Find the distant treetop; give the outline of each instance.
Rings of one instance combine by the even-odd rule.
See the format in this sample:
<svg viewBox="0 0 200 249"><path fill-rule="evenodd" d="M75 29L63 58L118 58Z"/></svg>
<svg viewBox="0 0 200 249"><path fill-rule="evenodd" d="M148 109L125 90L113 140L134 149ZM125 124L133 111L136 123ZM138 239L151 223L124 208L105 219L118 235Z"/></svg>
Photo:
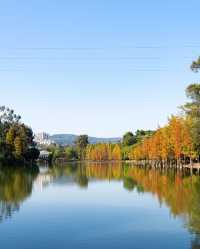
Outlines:
<svg viewBox="0 0 200 249"><path fill-rule="evenodd" d="M9 108L4 106L0 106L0 122L3 123L18 123L20 121L21 117L20 115L17 115L13 112L15 111Z"/></svg>
<svg viewBox="0 0 200 249"><path fill-rule="evenodd" d="M197 60L192 62L191 68L194 72L198 72L200 69L200 56Z"/></svg>

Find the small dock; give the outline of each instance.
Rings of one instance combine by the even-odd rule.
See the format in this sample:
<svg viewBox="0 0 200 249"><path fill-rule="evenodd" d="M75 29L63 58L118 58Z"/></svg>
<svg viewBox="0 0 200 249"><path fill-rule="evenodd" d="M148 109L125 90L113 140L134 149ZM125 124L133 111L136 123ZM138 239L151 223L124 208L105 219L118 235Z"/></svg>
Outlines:
<svg viewBox="0 0 200 249"><path fill-rule="evenodd" d="M197 171L198 175L200 172L200 163L195 163L191 164L185 165L182 167L188 170L190 170L191 174L193 171Z"/></svg>

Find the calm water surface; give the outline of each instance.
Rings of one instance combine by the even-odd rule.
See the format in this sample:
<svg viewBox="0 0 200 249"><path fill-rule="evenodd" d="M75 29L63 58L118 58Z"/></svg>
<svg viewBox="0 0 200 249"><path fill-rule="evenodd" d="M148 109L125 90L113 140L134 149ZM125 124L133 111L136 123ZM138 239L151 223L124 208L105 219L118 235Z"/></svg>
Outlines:
<svg viewBox="0 0 200 249"><path fill-rule="evenodd" d="M180 172L143 169L128 165L127 164L70 164L63 166L41 167L39 173L28 170L19 169L14 170L0 169L0 245L2 249L23 249L88 248L103 248L160 249L179 249L200 248L200 176L187 176Z"/></svg>

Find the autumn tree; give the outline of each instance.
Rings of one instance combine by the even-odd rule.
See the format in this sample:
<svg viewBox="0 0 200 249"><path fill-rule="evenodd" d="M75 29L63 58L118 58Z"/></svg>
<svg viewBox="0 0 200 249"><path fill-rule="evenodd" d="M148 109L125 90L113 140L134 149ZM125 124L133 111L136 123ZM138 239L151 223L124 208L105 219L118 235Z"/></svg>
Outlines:
<svg viewBox="0 0 200 249"><path fill-rule="evenodd" d="M121 150L119 144L116 144L113 149L112 154L112 159L115 160L121 160Z"/></svg>
<svg viewBox="0 0 200 249"><path fill-rule="evenodd" d="M6 134L6 143L11 146L14 144L15 136L15 130L13 126L11 126Z"/></svg>
<svg viewBox="0 0 200 249"><path fill-rule="evenodd" d="M168 125L162 128L160 128L149 137L144 138L143 140L132 147L130 154L130 158L134 160L142 160L154 162L155 164L166 165L168 161L176 160L177 164L179 165L182 157L190 157L192 152L192 139L190 131L190 127L186 118L176 116L172 116L169 120Z"/></svg>
<svg viewBox="0 0 200 249"><path fill-rule="evenodd" d="M20 158L22 155L23 150L23 146L22 139L18 136L17 136L14 141L15 154L16 158Z"/></svg>

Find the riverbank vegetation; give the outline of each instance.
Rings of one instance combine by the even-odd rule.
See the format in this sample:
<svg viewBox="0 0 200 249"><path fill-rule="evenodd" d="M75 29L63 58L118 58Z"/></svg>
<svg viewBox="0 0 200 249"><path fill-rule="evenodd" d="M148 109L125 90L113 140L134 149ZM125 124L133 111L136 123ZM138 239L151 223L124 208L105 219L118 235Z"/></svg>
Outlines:
<svg viewBox="0 0 200 249"><path fill-rule="evenodd" d="M78 160L80 161L84 160L97 161L107 161L114 160L112 161L124 160L128 160L131 149L133 145L139 143L145 138L150 136L155 132L150 130L146 131L142 130L137 130L134 135L132 132L127 132L123 137L122 141L118 143L107 143L89 144L88 137L87 135L80 135L72 146L61 146L56 144L52 144L46 148L45 146L43 149L47 149L51 154L52 161L60 160L61 161L74 161Z"/></svg>
<svg viewBox="0 0 200 249"><path fill-rule="evenodd" d="M39 157L39 152L33 140L34 139L32 129L27 126L21 122L21 117L15 114L14 111L4 106L0 106L0 164L6 165L23 164L23 165L27 164L31 164Z"/></svg>
<svg viewBox="0 0 200 249"><path fill-rule="evenodd" d="M63 161L85 160L92 161L109 161L132 160L144 164L152 164L156 166L162 166L171 165L182 166L180 165L200 161L200 84L190 84L186 90L186 95L190 101L180 107L179 115L173 115L168 119L168 123L163 127L158 127L157 130L138 130L134 133L130 131L124 134L122 140L117 143L109 143L89 144L88 137L87 135L80 135L72 146L62 146L54 144L50 145L47 149L50 153L52 161L60 160ZM192 71L197 72L200 70L200 58L192 63L191 67Z"/></svg>
<svg viewBox="0 0 200 249"><path fill-rule="evenodd" d="M114 146L108 145L98 145L88 146L86 155L88 160L121 160L119 159L140 161L143 163L149 163L163 166L173 164L178 165L195 162L199 162L200 148L200 84L192 84L187 87L186 92L189 102L182 106L180 115L170 117L167 125L161 128L160 127L155 131L137 131L136 134L129 132L124 135L122 143ZM200 69L200 58L192 63L191 68L194 72L198 72Z"/></svg>
<svg viewBox="0 0 200 249"><path fill-rule="evenodd" d="M59 146L49 147L48 150L52 152L53 159L60 158L64 158L68 160L79 160L100 161L123 160L129 160L140 161L143 163L150 163L156 165L161 165L163 166L172 164L174 165L178 165L195 162L199 162L200 150L200 84L192 84L187 87L186 92L189 102L184 105L180 108L180 114L176 116L172 115L168 120L168 123L163 127L158 127L158 129L154 131L148 130L149 131L138 130L134 133L128 132L124 135L122 141L117 144L88 144L88 135L83 135L78 138L74 146L63 147ZM200 57L198 60L193 62L191 68L194 72L198 72L200 69Z"/></svg>
<svg viewBox="0 0 200 249"><path fill-rule="evenodd" d="M181 107L182 113L178 116L173 116L169 119L168 123L165 127L159 128L157 130L153 135L136 144L131 150L130 154L130 159L137 160L142 160L146 162L152 162L156 165L158 164L163 165L172 164L179 165L194 161L199 163L200 151L200 84L190 84L186 90L186 94L190 101ZM190 68L197 73L200 69L200 57L198 60L193 62Z"/></svg>

